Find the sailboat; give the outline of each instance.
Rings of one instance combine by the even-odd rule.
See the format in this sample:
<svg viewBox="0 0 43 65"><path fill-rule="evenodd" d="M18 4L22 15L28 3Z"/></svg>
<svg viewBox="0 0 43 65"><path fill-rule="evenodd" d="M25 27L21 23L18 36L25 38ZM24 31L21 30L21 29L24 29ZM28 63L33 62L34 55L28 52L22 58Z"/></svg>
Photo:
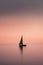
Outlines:
<svg viewBox="0 0 43 65"><path fill-rule="evenodd" d="M21 47L25 47L26 45L27 44L23 44L23 37L22 35L20 41L19 46Z"/></svg>

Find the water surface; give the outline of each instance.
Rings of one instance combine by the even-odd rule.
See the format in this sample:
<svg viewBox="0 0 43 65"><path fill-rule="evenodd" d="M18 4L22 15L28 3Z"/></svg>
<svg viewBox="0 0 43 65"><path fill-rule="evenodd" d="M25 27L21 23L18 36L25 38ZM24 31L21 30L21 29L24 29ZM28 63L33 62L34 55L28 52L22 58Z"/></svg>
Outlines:
<svg viewBox="0 0 43 65"><path fill-rule="evenodd" d="M41 44L27 44L27 46L23 48L22 52L21 50L18 45L19 44L13 44L11 45L0 45L0 65L43 65L43 45Z"/></svg>

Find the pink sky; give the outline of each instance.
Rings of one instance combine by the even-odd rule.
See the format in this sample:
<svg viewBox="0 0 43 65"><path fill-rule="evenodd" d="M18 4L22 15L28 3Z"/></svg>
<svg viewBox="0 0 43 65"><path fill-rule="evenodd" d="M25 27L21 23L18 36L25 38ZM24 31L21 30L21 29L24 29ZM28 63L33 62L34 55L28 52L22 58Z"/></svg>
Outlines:
<svg viewBox="0 0 43 65"><path fill-rule="evenodd" d="M21 35L23 35L24 39L24 42L27 43L43 43L43 15L41 14L12 14L10 15L0 16L0 44L9 43L18 43L20 40Z"/></svg>

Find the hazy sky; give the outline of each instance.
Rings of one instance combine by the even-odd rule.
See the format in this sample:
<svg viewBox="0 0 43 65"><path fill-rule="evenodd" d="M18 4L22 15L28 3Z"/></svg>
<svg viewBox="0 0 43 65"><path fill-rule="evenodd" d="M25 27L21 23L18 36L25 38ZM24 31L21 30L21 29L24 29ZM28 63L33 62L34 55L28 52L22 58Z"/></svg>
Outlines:
<svg viewBox="0 0 43 65"><path fill-rule="evenodd" d="M1 12L5 11L3 12L8 11L12 11L16 10L16 11L25 9L26 11L26 9L33 10L43 10L43 0L0 0L0 10Z"/></svg>
<svg viewBox="0 0 43 65"><path fill-rule="evenodd" d="M6 15L4 16L0 16L0 43L19 43L21 35L25 36L24 37L24 42L26 43L30 43L28 42L33 43L41 43L42 45L43 41L43 15L41 14L27 14L23 13L25 14L21 13L23 14L13 14L6 16Z"/></svg>
<svg viewBox="0 0 43 65"><path fill-rule="evenodd" d="M18 43L20 40L21 35L25 36L24 37L24 42L26 43L30 43L28 42L33 43L41 43L42 45L43 41L43 0L30 0L26 1L28 0L24 1L22 0L20 1L16 0L18 1L14 0L0 0L0 40L0 44L3 43ZM12 11L13 14L11 14L10 11ZM15 11L14 10L18 11L15 13L14 14ZM5 12L6 11L10 13L7 13L5 13ZM4 12L5 14L1 13L2 12ZM37 11L37 12L34 11L38 10ZM41 12L38 11L42 10L41 11ZM20 11L21 9L21 13Z"/></svg>

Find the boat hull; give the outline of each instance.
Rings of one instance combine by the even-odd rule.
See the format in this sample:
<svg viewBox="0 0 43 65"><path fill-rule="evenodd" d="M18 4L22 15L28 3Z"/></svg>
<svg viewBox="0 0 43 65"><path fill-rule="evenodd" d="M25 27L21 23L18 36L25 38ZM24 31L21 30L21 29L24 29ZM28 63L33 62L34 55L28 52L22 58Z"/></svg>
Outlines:
<svg viewBox="0 0 43 65"><path fill-rule="evenodd" d="M22 47L26 47L28 45L23 44L25 45L21 45L21 44L18 46Z"/></svg>

